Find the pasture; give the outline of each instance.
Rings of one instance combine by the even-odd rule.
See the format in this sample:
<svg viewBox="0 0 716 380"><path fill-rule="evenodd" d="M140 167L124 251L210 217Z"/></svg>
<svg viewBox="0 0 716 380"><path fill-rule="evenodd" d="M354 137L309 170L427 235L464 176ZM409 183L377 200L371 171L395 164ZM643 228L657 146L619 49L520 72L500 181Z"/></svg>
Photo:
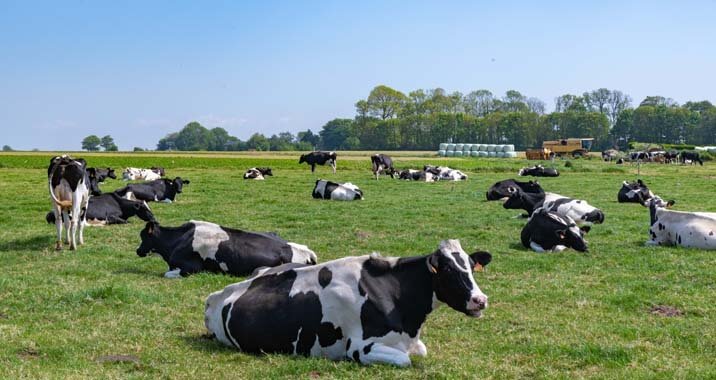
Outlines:
<svg viewBox="0 0 716 380"><path fill-rule="evenodd" d="M407 369L277 355L249 356L207 338L202 318L206 295L240 279L222 275L202 274L176 280L165 279L166 264L157 255L139 259L135 253L144 223L133 217L129 224L85 229L85 244L76 251L54 251L54 227L45 223L45 213L50 210L46 171L52 153L0 154L0 334L0 378L394 378L649 378L716 378L716 252L664 247L645 247L650 213L643 206L615 202L622 181L636 179L636 166L618 166L594 160L574 160L569 168L556 161L561 177L539 179L545 190L586 200L606 212L605 224L595 226L588 236L591 251L538 254L522 247L518 236L526 220L514 217L521 212L503 209L501 202L485 202L485 190L496 181L515 177L518 168L536 163L519 159L438 159L425 152L393 154L396 168L419 167L427 163L448 165L468 173L469 181L424 183L372 178L368 154L339 155L337 175L320 165L312 175L308 166L297 164L299 154L73 154L87 159L89 167L165 166L168 177L180 176L192 180L174 204L151 203L154 214L163 226L177 226L193 218L253 231L274 231L287 240L307 245L318 254L319 262L377 251L386 256L414 256L433 252L441 239L458 238L468 253L478 248L492 252L493 262L475 278L491 303L481 319L472 319L443 305L428 317L421 337L429 349L427 358L413 357L413 366ZM699 166L643 164L640 175L656 194L676 201L675 210L716 211L714 163ZM338 202L313 200L310 193L317 178L354 182L366 193L364 202ZM275 176L263 181L242 181L245 168L271 165ZM124 185L121 181L108 179L101 187L106 192Z"/></svg>

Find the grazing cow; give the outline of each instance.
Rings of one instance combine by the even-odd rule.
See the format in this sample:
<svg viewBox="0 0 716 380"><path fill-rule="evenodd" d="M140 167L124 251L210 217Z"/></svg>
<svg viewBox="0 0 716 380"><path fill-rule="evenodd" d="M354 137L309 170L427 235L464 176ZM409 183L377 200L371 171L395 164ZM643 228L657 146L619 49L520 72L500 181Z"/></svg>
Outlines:
<svg viewBox="0 0 716 380"><path fill-rule="evenodd" d="M87 170L94 170L96 177L97 181L100 183L104 182L106 178L109 178L116 179L116 175L114 169L108 167L106 168L87 168Z"/></svg>
<svg viewBox="0 0 716 380"><path fill-rule="evenodd" d="M687 164L685 163L692 164L695 162L697 162L702 166L703 166L703 162L701 158L699 153L697 152L682 151L680 154L682 163Z"/></svg>
<svg viewBox="0 0 716 380"><path fill-rule="evenodd" d="M164 167L158 166L154 166L150 168L150 170L158 174L162 177L166 176L165 175L165 171Z"/></svg>
<svg viewBox="0 0 716 380"><path fill-rule="evenodd" d="M247 170L243 177L245 179L264 180L264 176L273 176L271 168L267 167L255 167Z"/></svg>
<svg viewBox="0 0 716 380"><path fill-rule="evenodd" d="M567 248L572 248L581 252L588 251L587 242L584 238L584 234L589 231L589 227L578 228L574 220L567 216L564 216L544 209L540 209L535 212L521 232L521 241L523 246L532 249L537 252L547 252L545 251L559 252Z"/></svg>
<svg viewBox="0 0 716 380"><path fill-rule="evenodd" d="M203 271L226 273L237 276L244 276L261 267L271 267L287 263L316 264L317 255L305 245L288 242L274 234L244 231L221 226L210 222L193 220L178 227L162 227L156 221L148 222L140 234L141 244L136 251L138 256L144 257L151 252L158 253L167 263L170 269L164 275L168 278L176 278Z"/></svg>
<svg viewBox="0 0 716 380"><path fill-rule="evenodd" d="M314 151L307 154L300 155L299 164L305 162L309 165L311 165L311 172L315 172L315 167L318 163L318 165L324 165L327 163L331 166L334 174L335 174L336 170L336 166L337 154L334 152L318 151Z"/></svg>
<svg viewBox="0 0 716 380"><path fill-rule="evenodd" d="M126 168L123 172L123 180L127 181L130 180L142 180L153 181L161 178L160 174L150 169L130 168Z"/></svg>
<svg viewBox="0 0 716 380"><path fill-rule="evenodd" d="M640 151L636 152L631 152L629 157L631 161L639 161L646 162L650 161L650 157L648 153L643 151Z"/></svg>
<svg viewBox="0 0 716 380"><path fill-rule="evenodd" d="M650 209L650 226L649 231L651 239L645 242L646 245L673 245L692 248L706 249L707 250L716 249L716 213L710 212L686 212L669 210L659 205L655 198L651 198L647 203Z"/></svg>
<svg viewBox="0 0 716 380"><path fill-rule="evenodd" d="M109 193L90 197L88 204L86 216L86 224L92 225L126 224L129 217L136 216L145 221L155 221L154 216L147 204L143 201L126 200L115 193ZM55 214L51 212L46 215L47 222L51 224L55 222Z"/></svg>
<svg viewBox="0 0 716 380"><path fill-rule="evenodd" d="M313 198L320 199L327 199L348 201L353 200L363 200L363 192L356 186L351 183L338 183L321 179L316 181L312 194Z"/></svg>
<svg viewBox="0 0 716 380"><path fill-rule="evenodd" d="M383 154L375 154L371 156L372 171L375 176L377 180L381 172L385 171L386 174L391 176L391 178L394 178L395 171L391 157Z"/></svg>
<svg viewBox="0 0 716 380"><path fill-rule="evenodd" d="M603 160L606 161L611 161L617 159L619 154L619 151L615 149L610 149L603 151L601 154Z"/></svg>
<svg viewBox="0 0 716 380"><path fill-rule="evenodd" d="M494 201L509 197L513 193L520 191L530 193L544 193L544 191L537 181L533 181L523 182L510 179L497 182L487 190L486 195L487 201Z"/></svg>
<svg viewBox="0 0 716 380"><path fill-rule="evenodd" d="M122 188L114 191L119 195L127 199L134 200L140 200L148 202L153 201L159 201L169 203L173 202L177 194L182 193L183 187L191 183L189 180L176 177L173 181L165 178L143 183L138 183L130 184Z"/></svg>
<svg viewBox="0 0 716 380"><path fill-rule="evenodd" d="M429 313L442 303L471 317L479 317L488 304L488 297L479 289L471 270L487 265L491 260L490 252L476 252L469 255L464 252L458 240L444 240L434 253L423 256L400 258L385 258L376 254L338 259L314 266L266 273L254 278L230 285L208 296L205 307L205 326L221 343L251 354L277 353L328 358L334 360L351 360L365 364L384 363L403 367L411 365L410 355L427 356L427 348L420 338L421 328Z"/></svg>
<svg viewBox="0 0 716 380"><path fill-rule="evenodd" d="M521 176L527 176L548 177L559 177L559 171L553 168L545 168L541 165L537 165L533 167L526 167L519 170L518 175Z"/></svg>
<svg viewBox="0 0 716 380"><path fill-rule="evenodd" d="M83 230L90 193L88 185L89 180L84 159L74 159L67 155L53 157L48 168L48 187L51 198L57 233L56 250L62 250L62 234L63 222L67 233L67 240L70 244L70 250L76 250L76 236L79 231L79 244L83 244Z"/></svg>
<svg viewBox="0 0 716 380"><path fill-rule="evenodd" d="M399 179L408 180L429 182L433 182L437 181L439 177L435 174L431 172L422 170L424 171L413 169L407 169L399 172Z"/></svg>
<svg viewBox="0 0 716 380"><path fill-rule="evenodd" d="M656 197L657 204L661 207L669 207L675 203L673 200L666 202L662 199L654 194L645 184L640 178L635 182L631 182L624 181L621 188L618 193L618 203L638 203L644 206L647 206L647 201Z"/></svg>

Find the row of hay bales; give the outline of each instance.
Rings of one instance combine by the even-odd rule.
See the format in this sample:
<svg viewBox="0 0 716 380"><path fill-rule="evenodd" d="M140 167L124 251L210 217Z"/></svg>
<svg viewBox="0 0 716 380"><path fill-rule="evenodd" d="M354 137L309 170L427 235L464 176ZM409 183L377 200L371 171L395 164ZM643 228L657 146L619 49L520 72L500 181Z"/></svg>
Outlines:
<svg viewBox="0 0 716 380"><path fill-rule="evenodd" d="M454 143L441 143L439 146L438 155L442 157L484 157L507 158L513 158L517 157L517 153L515 152L514 145L510 144L476 144Z"/></svg>

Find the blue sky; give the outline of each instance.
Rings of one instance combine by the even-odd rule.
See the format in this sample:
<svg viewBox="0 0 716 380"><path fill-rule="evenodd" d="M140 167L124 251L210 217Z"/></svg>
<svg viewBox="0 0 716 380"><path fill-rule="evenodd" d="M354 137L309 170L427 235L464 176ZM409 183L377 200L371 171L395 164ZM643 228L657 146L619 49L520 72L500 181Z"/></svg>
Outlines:
<svg viewBox="0 0 716 380"><path fill-rule="evenodd" d="M637 103L648 95L662 95L683 103L689 100L716 100L716 1L646 2L507 2L457 1L423 2L381 1L262 1L250 2L110 1L12 2L0 0L0 142L16 149L79 150L83 136L112 134L122 151L137 146L154 149L157 140L194 119L209 127L221 126L243 140L257 131L268 135L284 131L317 130L331 118L354 116L354 104L379 83L407 92L415 89L440 87L465 93L485 88L500 96L510 88L541 99L552 109L555 96L606 87L627 92Z"/></svg>

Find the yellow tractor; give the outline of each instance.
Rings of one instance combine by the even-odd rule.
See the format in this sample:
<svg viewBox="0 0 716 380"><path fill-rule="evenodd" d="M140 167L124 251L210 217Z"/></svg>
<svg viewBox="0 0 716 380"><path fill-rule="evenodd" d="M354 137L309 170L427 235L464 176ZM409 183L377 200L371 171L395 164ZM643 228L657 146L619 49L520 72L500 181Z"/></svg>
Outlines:
<svg viewBox="0 0 716 380"><path fill-rule="evenodd" d="M543 142L543 147L552 151L555 156L559 157L569 155L573 157L579 157L586 156L590 150L594 139L592 138L569 138L565 139L546 141Z"/></svg>

